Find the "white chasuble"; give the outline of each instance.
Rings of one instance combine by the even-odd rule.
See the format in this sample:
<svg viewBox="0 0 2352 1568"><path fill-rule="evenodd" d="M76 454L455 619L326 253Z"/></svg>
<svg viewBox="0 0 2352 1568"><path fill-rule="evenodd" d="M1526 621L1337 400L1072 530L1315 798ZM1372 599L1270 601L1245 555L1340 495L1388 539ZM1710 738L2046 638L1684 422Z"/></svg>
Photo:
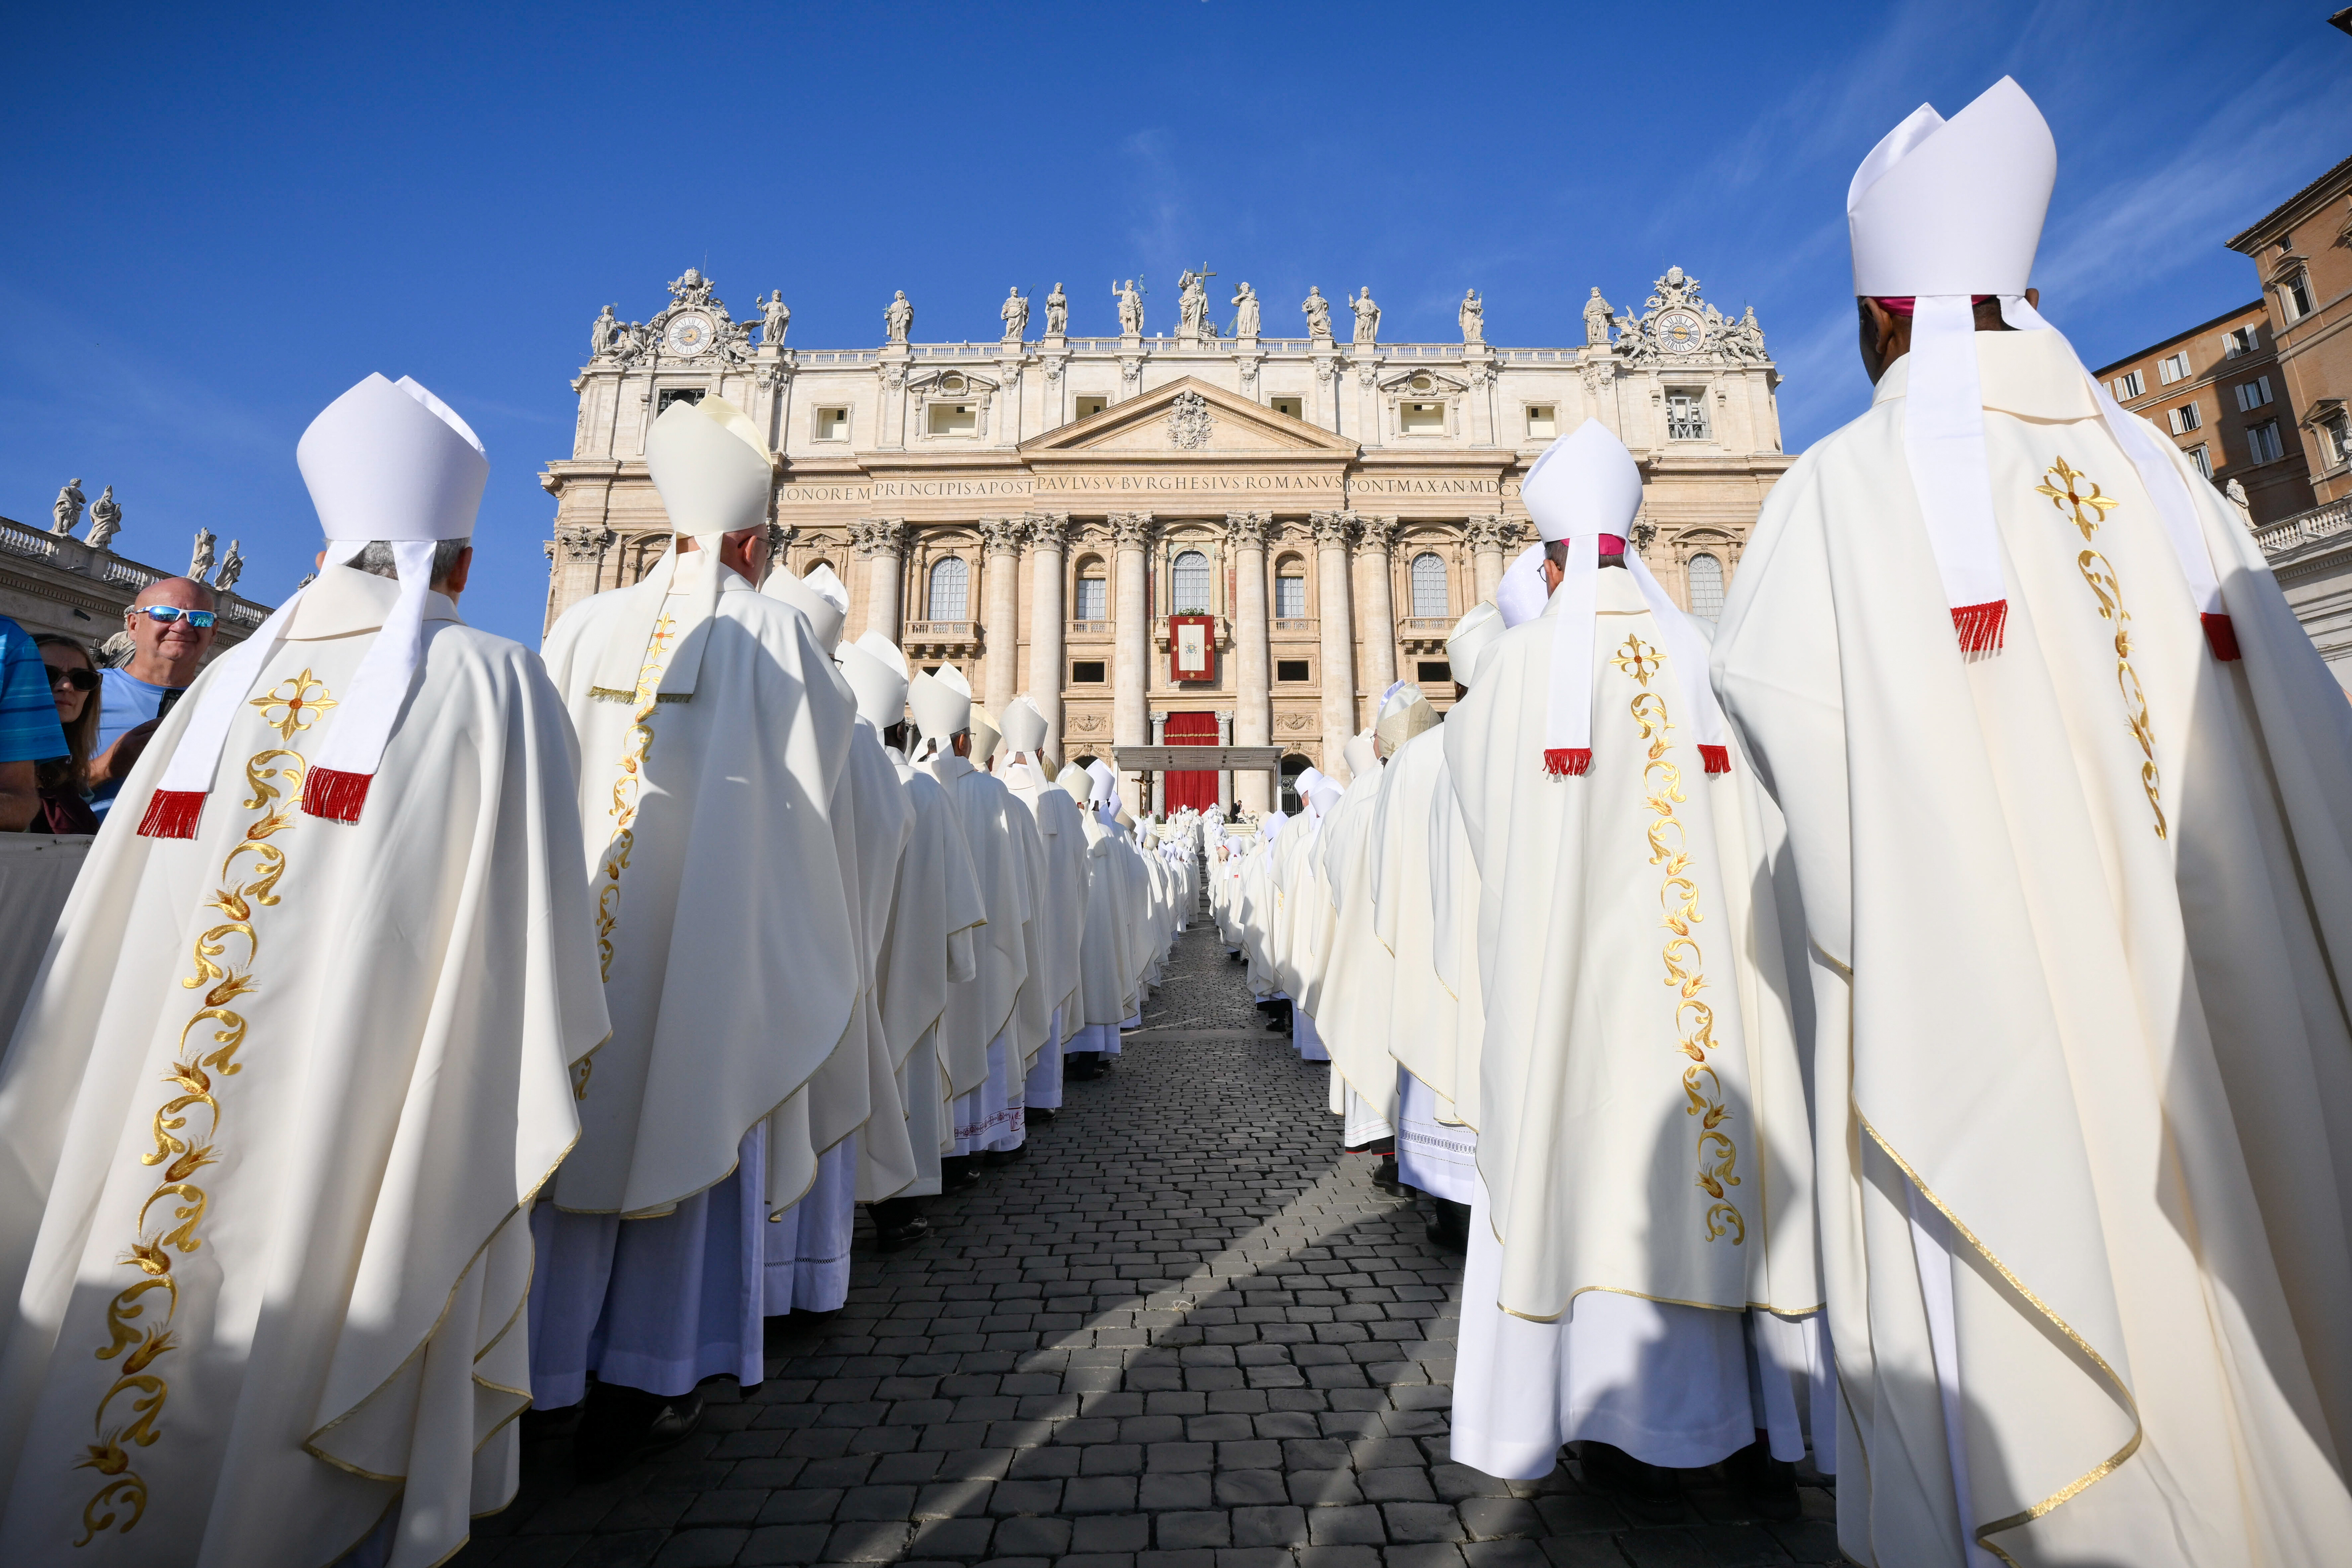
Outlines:
<svg viewBox="0 0 2352 1568"><path fill-rule="evenodd" d="M961 826L986 911L985 921L974 932L975 979L951 985L940 1029L940 1057L950 1097L960 1098L979 1089L990 1078L989 1050L1011 1025L1028 967L1026 927L1033 916L1026 851L1006 814L1019 810L1002 784L953 753L942 753L924 764L944 791Z"/></svg>
<svg viewBox="0 0 2352 1568"><path fill-rule="evenodd" d="M1377 849L1374 828L1389 768L1371 768L1351 783L1322 834L1328 934L1312 1009L1318 1030L1332 1058L1333 1071L1363 1103L1366 1120L1386 1123L1391 1132L1398 1117L1396 1065L1390 1052L1391 1001L1397 959L1377 934L1371 867Z"/></svg>
<svg viewBox="0 0 2352 1568"><path fill-rule="evenodd" d="M1107 1027L1114 1033L1129 1014L1132 942L1122 914L1121 889L1113 836L1090 813L1081 812L1078 826L1086 847L1087 882L1085 931L1080 951L1079 1024L1082 1031ZM1089 1044L1081 1049L1101 1048L1098 1044Z"/></svg>
<svg viewBox="0 0 2352 1568"><path fill-rule="evenodd" d="M1027 763L1013 763L1007 767L1005 782L1012 794L1029 808L1045 848L1047 864L1039 909L1040 949L1045 964L1042 988L1062 1017L1053 1035L1063 1035L1076 1026L1087 898L1089 849L1082 828L1082 813L1068 794L1040 777L1040 770ZM1060 1038L1049 1038L1048 1044L1058 1048Z"/></svg>
<svg viewBox="0 0 2352 1568"><path fill-rule="evenodd" d="M1607 569L1594 579L1591 771L1563 778L1546 770L1546 724L1561 594L1533 621L1502 634L1482 659L1477 684L1441 728L1485 906L1479 960L1486 1009L1477 1158L1502 1248L1498 1305L1524 1318L1556 1319L1580 1291L1605 1289L1696 1307L1805 1313L1821 1305L1807 1161L1810 1133L1772 904L1752 897L1766 861L1744 803L1759 796L1748 769L1706 773L1663 632L1627 571Z"/></svg>
<svg viewBox="0 0 2352 1568"><path fill-rule="evenodd" d="M1975 333L1985 447L2009 616L2000 650L1963 660L1904 456L1906 358L1881 380L1872 411L1810 451L1773 491L1738 575L1715 652L1717 688L1787 816L1819 1002L1815 1066L1829 1309L1851 1434L1867 1462L1841 1468L1840 1541L1865 1563L1958 1565L1970 1538L2022 1563L2314 1564L2341 1561L2352 1525L2343 1471L2352 1431L2352 1042L2337 977L2352 966L2352 716L2233 510L2176 458L2242 658L2217 657L2162 519L2063 342L2028 331Z"/></svg>
<svg viewBox="0 0 2352 1568"><path fill-rule="evenodd" d="M142 812L219 664L165 720L91 852L0 1071L0 1563L314 1566L348 1551L397 1504L390 1562L424 1568L462 1546L471 1516L505 1506L517 1484L516 1417L530 1401L521 1311L532 1263L521 1210L575 1140L572 1085L607 1031L578 846L571 732L536 655L463 625L446 598L428 599L420 669L356 824L330 823L300 809L304 781L399 590L392 581L331 565L306 593L235 715L193 838L138 837Z"/></svg>
<svg viewBox="0 0 2352 1568"><path fill-rule="evenodd" d="M596 595L570 609L549 634L548 661L582 742L580 798L614 1037L581 1087L582 1142L553 1184L552 1199L566 1211L657 1215L728 1175L745 1131L779 1110L805 1119L805 1100L787 1108L842 1042L860 991L859 940L833 817L849 752L856 706L799 613L697 552L704 569L722 572L716 613L679 642L659 630L680 619L697 582L677 583L633 692L601 691L593 684L610 637L634 633L648 618L637 597L661 591L656 582ZM805 1130L784 1135L769 1126L770 1196L789 1203L813 1180L814 1152ZM699 675L688 700L662 700L662 674L673 659L698 657Z"/></svg>
<svg viewBox="0 0 2352 1568"><path fill-rule="evenodd" d="M877 969L884 1029L895 1061L899 1096L908 1116L908 1133L918 1174L902 1192L911 1196L940 1192L940 1159L952 1131L946 1110L949 1097L938 1046L950 987L976 980L975 934L985 920L985 906L954 805L929 772L908 764L888 751L913 813L913 832L901 858L887 938Z"/></svg>
<svg viewBox="0 0 2352 1568"><path fill-rule="evenodd" d="M856 1136L859 1127L855 1187L860 1202L889 1197L916 1178L916 1165L907 1130L907 1110L896 1079L902 1058L892 1047L884 1020L879 980L901 861L914 830L915 809L873 725L861 717L853 727L845 793L854 804L853 888L861 938L861 991L852 1026L858 1048L850 1060L864 1063L864 1114L839 1137ZM859 1109L845 1105L824 1125L821 1107L812 1103L812 1142L827 1153L839 1142L833 1131ZM846 1039L835 1056L845 1057L852 1041Z"/></svg>

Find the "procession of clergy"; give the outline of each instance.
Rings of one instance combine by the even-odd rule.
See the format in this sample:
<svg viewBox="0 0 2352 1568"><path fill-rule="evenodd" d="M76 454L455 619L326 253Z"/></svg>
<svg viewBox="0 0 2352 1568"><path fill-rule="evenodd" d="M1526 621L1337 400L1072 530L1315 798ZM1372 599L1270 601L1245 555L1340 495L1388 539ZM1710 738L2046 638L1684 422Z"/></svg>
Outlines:
<svg viewBox="0 0 2352 1568"><path fill-rule="evenodd" d="M327 538L320 574L173 711L90 853L0 1075L0 1562L434 1565L516 1492L520 1412L582 1404L574 1461L606 1474L693 1427L704 1379L761 1380L762 1317L841 1305L856 1204L888 1248L922 1237L921 1197L973 1184L1118 1047L1200 888L1261 1004L1329 1077L1339 1138L1437 1205L1433 1233L1466 1246L1451 1457L1499 1477L1544 1477L1570 1452L1636 1517L1673 1503L1680 1470L1720 1463L1763 1513L1793 1509L1792 1461L1834 1475L1842 1549L1866 1565L2336 1563L2352 1542L2352 715L2231 506L2089 375L2027 286L2056 162L2042 116L2007 79L1948 121L1922 107L1867 154L1847 198L1869 411L1810 450L1771 493L1717 627L1675 609L1627 542L1643 493L1638 464L1598 423L1555 442L1523 481L1538 542L1452 633L1453 710L1396 687L1334 775L1304 774L1296 813L1129 831L1110 769L1055 769L1035 707L985 715L953 667L916 674L886 639L839 642L846 595L765 560L774 462L751 422L716 396L662 414L645 455L678 539L646 578L570 610L538 655L458 618L487 460L464 421L415 383L369 376L318 416L296 454Z"/></svg>

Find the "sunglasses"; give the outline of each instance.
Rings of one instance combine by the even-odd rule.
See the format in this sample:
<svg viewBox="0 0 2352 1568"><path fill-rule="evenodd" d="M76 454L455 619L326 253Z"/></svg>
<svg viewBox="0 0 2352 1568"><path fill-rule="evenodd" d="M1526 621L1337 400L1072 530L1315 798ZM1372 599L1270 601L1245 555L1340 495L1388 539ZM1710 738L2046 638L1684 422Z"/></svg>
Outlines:
<svg viewBox="0 0 2352 1568"><path fill-rule="evenodd" d="M210 628L215 624L216 612L203 610L185 610L171 605L135 606L131 613L138 614L142 613L159 625L169 625L185 618L191 626L199 629Z"/></svg>
<svg viewBox="0 0 2352 1568"><path fill-rule="evenodd" d="M47 667L49 687L53 690L62 686L68 686L77 691L87 693L97 689L100 679L94 671L82 668Z"/></svg>

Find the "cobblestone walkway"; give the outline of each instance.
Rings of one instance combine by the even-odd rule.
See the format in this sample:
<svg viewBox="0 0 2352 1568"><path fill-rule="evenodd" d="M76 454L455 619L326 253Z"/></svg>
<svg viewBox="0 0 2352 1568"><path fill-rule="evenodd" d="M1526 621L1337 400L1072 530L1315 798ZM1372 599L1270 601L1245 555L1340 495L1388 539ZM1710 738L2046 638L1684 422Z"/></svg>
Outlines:
<svg viewBox="0 0 2352 1568"><path fill-rule="evenodd" d="M532 1417L518 1502L479 1524L461 1568L614 1568L642 1564L885 1564L1029 1568L1721 1568L1837 1562L1827 1492L1805 1487L1806 1520L1795 1525L1747 1523L1709 1472L1692 1472L1682 1519L1638 1529L1566 1466L1538 1482L1503 1482L1448 1461L1447 1438L1460 1260L1429 1245L1416 1209L1370 1183L1371 1160L1341 1154L1322 1067L1301 1063L1278 1037L1236 1037L1261 1022L1209 923L1186 933L1144 1025L1164 1037L1130 1045L1107 1078L1071 1085L1059 1120L1030 1130L1028 1156L930 1208L934 1237L900 1255L872 1256L863 1226L849 1305L829 1321L772 1320L768 1381L746 1394L716 1381L706 1428L680 1448L601 1486L571 1482L564 1416Z"/></svg>

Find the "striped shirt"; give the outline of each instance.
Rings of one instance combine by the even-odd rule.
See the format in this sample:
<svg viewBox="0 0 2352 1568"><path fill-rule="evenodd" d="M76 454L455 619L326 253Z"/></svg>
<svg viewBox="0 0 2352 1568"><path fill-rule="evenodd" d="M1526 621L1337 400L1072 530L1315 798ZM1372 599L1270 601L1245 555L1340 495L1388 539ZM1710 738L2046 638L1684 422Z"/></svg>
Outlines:
<svg viewBox="0 0 2352 1568"><path fill-rule="evenodd" d="M0 616L0 763L45 760L69 754L49 688L46 667L31 637L14 621Z"/></svg>

